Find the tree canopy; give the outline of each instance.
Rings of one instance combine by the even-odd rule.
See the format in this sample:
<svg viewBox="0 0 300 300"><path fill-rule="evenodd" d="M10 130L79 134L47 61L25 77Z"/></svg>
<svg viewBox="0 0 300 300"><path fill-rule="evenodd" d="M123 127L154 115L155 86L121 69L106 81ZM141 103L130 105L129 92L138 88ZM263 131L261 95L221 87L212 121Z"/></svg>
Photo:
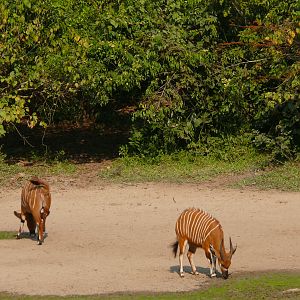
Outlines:
<svg viewBox="0 0 300 300"><path fill-rule="evenodd" d="M282 156L291 157L300 145L300 109L299 92L300 80L299 5L297 0L259 0L246 1L212 0L157 0L153 1L137 0L84 0L22 0L8 1L0 3L0 136L24 122L30 127L45 126L66 120L74 122L88 116L101 123L107 114L113 115L120 111L130 111L131 133L129 143L122 149L123 153L133 153L151 155L161 152L168 153L182 149L192 149L205 153L206 146L228 136L250 138L257 146Z"/></svg>

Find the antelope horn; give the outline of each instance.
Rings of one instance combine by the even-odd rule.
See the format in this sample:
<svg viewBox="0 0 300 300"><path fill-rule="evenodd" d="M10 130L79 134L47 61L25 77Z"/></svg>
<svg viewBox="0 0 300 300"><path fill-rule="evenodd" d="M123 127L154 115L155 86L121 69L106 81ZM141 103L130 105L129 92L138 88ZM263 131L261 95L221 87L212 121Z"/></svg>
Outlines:
<svg viewBox="0 0 300 300"><path fill-rule="evenodd" d="M230 238L230 252L231 256L234 254L237 248L237 247L236 245L234 249L233 247L231 239L231 236Z"/></svg>
<svg viewBox="0 0 300 300"><path fill-rule="evenodd" d="M225 256L222 248L223 240L222 238L220 245L220 256L222 261L224 261Z"/></svg>

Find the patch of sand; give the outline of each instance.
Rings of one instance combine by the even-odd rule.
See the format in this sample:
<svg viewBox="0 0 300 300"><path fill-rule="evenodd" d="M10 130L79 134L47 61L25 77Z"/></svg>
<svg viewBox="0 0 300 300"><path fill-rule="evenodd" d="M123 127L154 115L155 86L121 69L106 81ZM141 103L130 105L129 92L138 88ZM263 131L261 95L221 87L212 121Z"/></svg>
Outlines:
<svg viewBox="0 0 300 300"><path fill-rule="evenodd" d="M14 293L47 295L98 294L117 292L137 292L146 291L157 292L194 290L208 283L209 268L203 250L198 249L194 260L201 275L195 276L188 274L183 279L178 276L178 258L174 259L169 245L175 241L175 221L183 209L190 207L199 207L209 212L220 221L224 230L226 247L229 248L229 235L238 247L233 259L230 271L234 275L247 272L271 270L300 270L300 245L299 241L300 231L300 193L269 191L236 190L205 187L198 185L153 184L141 184L137 185L108 185L84 188L52 186L52 204L51 213L47 221L48 236L42 246L38 246L35 241L28 239L0 241L0 290ZM19 223L12 212L20 208L20 189L0 191L0 230L17 230ZM185 271L190 271L186 255L184 259ZM212 280L223 280L219 278Z"/></svg>

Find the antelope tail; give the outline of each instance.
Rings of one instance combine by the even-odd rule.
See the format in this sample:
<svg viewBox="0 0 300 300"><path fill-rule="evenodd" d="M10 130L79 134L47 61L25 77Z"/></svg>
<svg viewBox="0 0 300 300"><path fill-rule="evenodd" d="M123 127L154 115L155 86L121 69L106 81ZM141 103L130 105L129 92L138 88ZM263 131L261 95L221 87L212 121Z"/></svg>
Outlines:
<svg viewBox="0 0 300 300"><path fill-rule="evenodd" d="M178 241L177 241L172 244L171 245L172 251L174 255L175 259L176 258L178 247Z"/></svg>
<svg viewBox="0 0 300 300"><path fill-rule="evenodd" d="M41 187L43 187L47 189L49 189L49 187L48 183L41 179L37 177L32 177L29 181L34 185Z"/></svg>

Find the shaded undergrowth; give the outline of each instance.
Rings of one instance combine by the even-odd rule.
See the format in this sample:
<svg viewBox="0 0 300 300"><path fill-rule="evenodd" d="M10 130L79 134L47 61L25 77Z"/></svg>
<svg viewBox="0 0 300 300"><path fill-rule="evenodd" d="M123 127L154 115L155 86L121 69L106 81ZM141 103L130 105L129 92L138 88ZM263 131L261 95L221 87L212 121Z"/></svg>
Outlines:
<svg viewBox="0 0 300 300"><path fill-rule="evenodd" d="M250 144L248 140L225 140L220 144L214 144L203 152L191 152L183 151L167 155L163 154L152 157L130 156L119 157L118 148L127 140L126 133L116 130L112 132L105 130L86 128L68 128L54 128L49 131L43 143L47 144L47 152L44 151L45 144L41 144L42 132L38 131L32 132L22 132L32 146L26 144L15 134L7 135L0 147L0 184L5 185L19 183L32 176L49 177L76 181L79 178L98 185L100 181L115 182L130 182L134 183L143 182L200 183L215 182L214 186L225 186L237 188L252 187L260 189L277 189L289 191L300 191L300 156L292 161L280 162L274 162L272 156L265 153L261 153Z"/></svg>

